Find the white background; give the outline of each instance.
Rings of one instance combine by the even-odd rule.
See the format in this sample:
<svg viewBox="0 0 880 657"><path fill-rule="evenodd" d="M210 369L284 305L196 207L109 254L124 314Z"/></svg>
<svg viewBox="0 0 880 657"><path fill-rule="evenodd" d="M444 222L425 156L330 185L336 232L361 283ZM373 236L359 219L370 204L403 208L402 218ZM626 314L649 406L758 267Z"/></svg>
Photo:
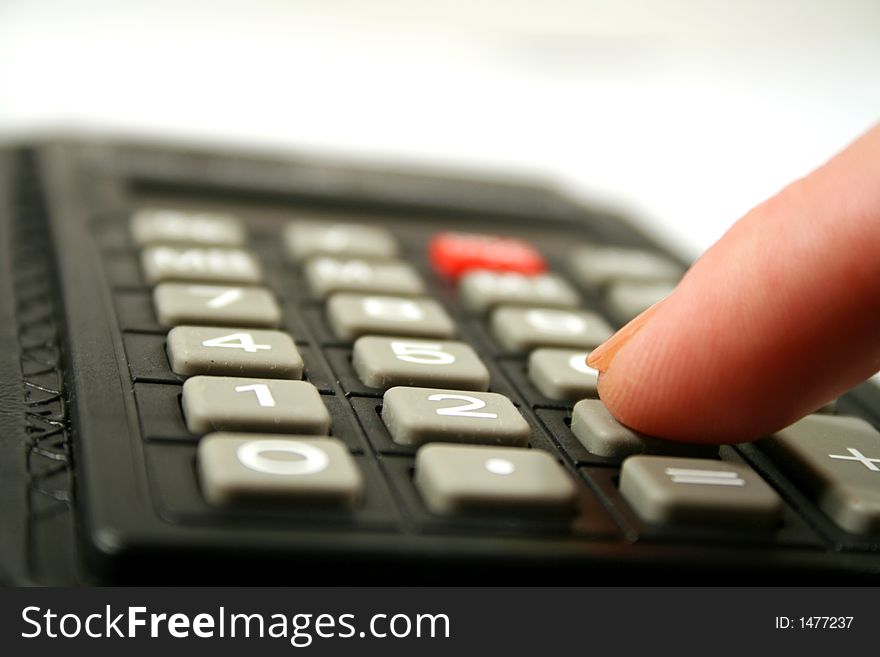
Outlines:
<svg viewBox="0 0 880 657"><path fill-rule="evenodd" d="M585 196L635 213L685 255L694 255L715 240L742 212L821 162L880 118L880 0L662 0L572 1L470 0L466 2L257 0L229 2L0 0L0 137L10 139L57 129L158 137L286 151L318 152L350 158L542 174Z"/></svg>

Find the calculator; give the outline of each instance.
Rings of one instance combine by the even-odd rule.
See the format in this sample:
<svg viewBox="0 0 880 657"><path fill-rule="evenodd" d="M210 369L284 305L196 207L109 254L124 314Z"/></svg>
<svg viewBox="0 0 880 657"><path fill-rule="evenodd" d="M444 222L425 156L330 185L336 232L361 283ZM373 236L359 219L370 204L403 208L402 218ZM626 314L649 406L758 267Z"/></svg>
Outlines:
<svg viewBox="0 0 880 657"><path fill-rule="evenodd" d="M146 145L61 140L8 147L0 155L0 578L11 584L541 584L874 583L880 573L880 384L868 381L788 428L753 443L720 447L674 443L638 433L616 422L596 395L597 374L585 361L618 327L670 292L689 265L620 215L571 200L546 183L442 172L392 170L330 161Z"/></svg>

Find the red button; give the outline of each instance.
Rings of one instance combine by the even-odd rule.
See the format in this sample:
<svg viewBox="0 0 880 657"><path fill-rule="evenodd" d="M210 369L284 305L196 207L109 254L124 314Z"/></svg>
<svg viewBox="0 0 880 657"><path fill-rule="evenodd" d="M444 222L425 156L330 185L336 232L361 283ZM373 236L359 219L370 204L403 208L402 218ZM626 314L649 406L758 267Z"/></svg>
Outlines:
<svg viewBox="0 0 880 657"><path fill-rule="evenodd" d="M537 274L546 270L546 264L541 254L527 242L519 239L492 235L448 232L436 235L429 244L429 256L436 271L451 278L456 278L473 269L483 269L516 272L524 274Z"/></svg>

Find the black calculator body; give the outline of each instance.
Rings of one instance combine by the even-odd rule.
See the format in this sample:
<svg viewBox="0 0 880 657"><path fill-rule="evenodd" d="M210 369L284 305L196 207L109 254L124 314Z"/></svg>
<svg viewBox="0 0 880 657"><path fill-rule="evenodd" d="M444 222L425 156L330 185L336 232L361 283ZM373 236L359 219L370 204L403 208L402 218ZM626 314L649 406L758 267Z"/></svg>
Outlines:
<svg viewBox="0 0 880 657"><path fill-rule="evenodd" d="M622 463L641 449L665 459L665 448L649 442L622 452L595 446L588 420L574 419L576 406L601 413L582 358L688 266L621 217L579 204L541 184L348 166L332 162L107 143L46 142L0 152L0 575L7 584L545 584L876 583L880 570L880 535L869 524L853 528L830 513L813 478L801 478L788 455L761 443L689 451L670 444L670 458L701 460L666 467L658 474L714 492L755 484L774 499L770 516L727 522L711 513L658 516L649 489L621 485ZM880 425L880 387L869 381L838 400L830 417L858 417L863 435ZM880 453L867 446L845 463L870 470ZM591 252L611 274L590 270ZM629 276L644 265L658 276Z"/></svg>

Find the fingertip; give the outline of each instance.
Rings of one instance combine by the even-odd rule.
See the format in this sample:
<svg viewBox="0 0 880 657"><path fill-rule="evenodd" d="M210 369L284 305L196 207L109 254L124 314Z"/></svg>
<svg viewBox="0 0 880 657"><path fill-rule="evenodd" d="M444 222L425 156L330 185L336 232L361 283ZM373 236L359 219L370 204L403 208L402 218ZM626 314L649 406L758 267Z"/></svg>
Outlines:
<svg viewBox="0 0 880 657"><path fill-rule="evenodd" d="M601 373L607 371L616 355L626 344L655 314L664 300L660 300L634 318L620 329L610 338L590 353L587 358L587 365L595 369Z"/></svg>

